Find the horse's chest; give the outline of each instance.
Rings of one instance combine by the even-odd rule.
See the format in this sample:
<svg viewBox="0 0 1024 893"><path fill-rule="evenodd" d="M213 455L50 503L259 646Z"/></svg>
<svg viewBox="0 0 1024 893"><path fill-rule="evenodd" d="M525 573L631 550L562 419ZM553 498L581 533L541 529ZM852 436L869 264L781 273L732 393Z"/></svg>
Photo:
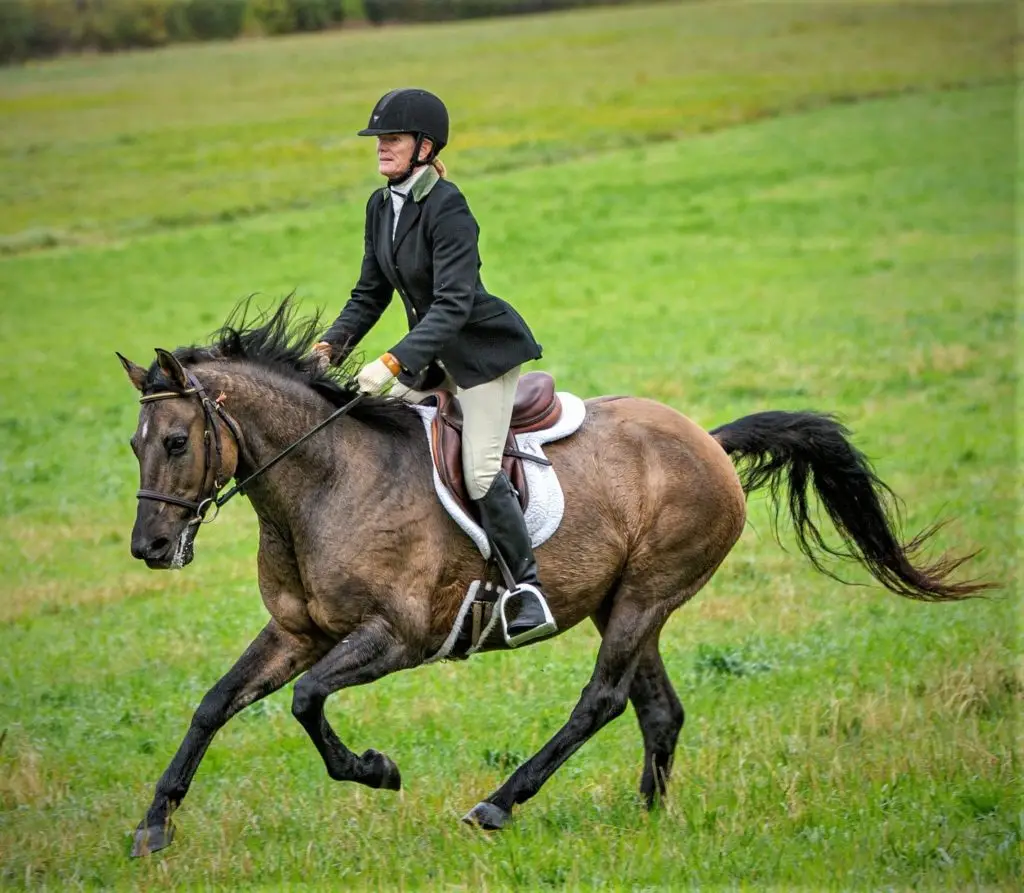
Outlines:
<svg viewBox="0 0 1024 893"><path fill-rule="evenodd" d="M312 598L307 605L308 614L313 623L320 629L326 632L337 634L343 634L355 625L355 621L345 616L345 612L339 609L337 605L317 598Z"/></svg>
<svg viewBox="0 0 1024 893"><path fill-rule="evenodd" d="M281 627L290 632L297 635L309 634L318 625L309 609L309 603L305 598L285 592L277 592L269 595L264 595L264 604L270 614Z"/></svg>
<svg viewBox="0 0 1024 893"><path fill-rule="evenodd" d="M263 600L267 609L281 627L297 635L307 635L313 633L326 633L334 635L343 635L356 625L356 619L351 617L334 602L313 597L279 593Z"/></svg>

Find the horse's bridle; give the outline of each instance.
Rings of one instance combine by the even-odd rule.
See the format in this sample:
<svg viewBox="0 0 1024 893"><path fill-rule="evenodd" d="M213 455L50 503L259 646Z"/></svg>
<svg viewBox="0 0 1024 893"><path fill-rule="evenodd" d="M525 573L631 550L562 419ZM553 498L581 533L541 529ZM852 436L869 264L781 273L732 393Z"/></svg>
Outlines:
<svg viewBox="0 0 1024 893"><path fill-rule="evenodd" d="M241 459L242 439L238 425L222 405L222 397L211 401L204 387L192 373L183 369L189 387L180 391L164 391L142 396L139 402L143 404L166 399L197 397L204 412L205 469L198 500L191 500L146 489L137 490L137 499L146 499L180 506L196 513L188 524L200 524L215 520L220 508L234 496L243 492L246 486L335 419L345 414L363 399L363 393L358 394L223 495L218 494L227 481L221 479L222 465L222 444L217 418L222 420L235 439L239 459ZM212 506L216 510L212 517L207 518L207 513ZM206 492L212 474L212 490Z"/></svg>
<svg viewBox="0 0 1024 893"><path fill-rule="evenodd" d="M222 499L217 496L226 482L221 477L223 457L220 429L216 422L218 415L234 438L240 454L241 438L237 424L218 401L210 399L204 387L191 372L184 370L190 387L180 391L164 391L142 396L139 402L143 404L169 399L197 397L204 413L204 441L205 467L198 500L189 500L147 489L137 490L137 499L145 499L167 503L189 509L195 513L189 524L204 523L211 505L218 510L234 493L230 493ZM208 492L208 482L212 475L212 489ZM217 512L209 520L214 520Z"/></svg>

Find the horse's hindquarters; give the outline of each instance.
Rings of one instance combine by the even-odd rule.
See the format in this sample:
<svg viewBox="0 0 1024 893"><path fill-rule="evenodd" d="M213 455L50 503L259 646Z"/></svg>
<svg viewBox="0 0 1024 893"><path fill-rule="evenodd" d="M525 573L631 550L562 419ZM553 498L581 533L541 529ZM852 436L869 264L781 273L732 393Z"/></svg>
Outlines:
<svg viewBox="0 0 1024 893"><path fill-rule="evenodd" d="M666 613L683 602L718 566L741 534L745 517L744 495L731 461L714 439L688 418L661 403L637 398L599 398L589 401L587 419L577 434L546 449L556 468L565 494L565 514L560 529L538 553L542 582L561 630L601 610L623 579L646 580L651 601L665 604Z"/></svg>

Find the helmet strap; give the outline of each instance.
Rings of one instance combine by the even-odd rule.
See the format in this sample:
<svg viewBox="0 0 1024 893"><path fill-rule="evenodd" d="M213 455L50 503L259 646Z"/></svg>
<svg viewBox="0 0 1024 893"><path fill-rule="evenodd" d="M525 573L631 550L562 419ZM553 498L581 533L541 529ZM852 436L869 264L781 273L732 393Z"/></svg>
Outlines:
<svg viewBox="0 0 1024 893"><path fill-rule="evenodd" d="M410 162L406 170L399 177L389 178L388 181L389 185L399 185L405 182L415 172L416 168L426 165L431 164L437 156L437 152L432 147L431 151L426 158L420 160L419 156L424 140L424 134L421 132L416 134L415 142Z"/></svg>

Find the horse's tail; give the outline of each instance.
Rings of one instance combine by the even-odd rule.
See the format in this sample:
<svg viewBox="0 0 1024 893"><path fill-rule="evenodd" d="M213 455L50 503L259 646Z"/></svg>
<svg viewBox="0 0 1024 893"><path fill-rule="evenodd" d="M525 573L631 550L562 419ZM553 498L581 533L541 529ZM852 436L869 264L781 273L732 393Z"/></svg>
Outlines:
<svg viewBox="0 0 1024 893"><path fill-rule="evenodd" d="M745 416L710 432L736 462L745 493L769 487L775 536L783 489L788 490L787 499L799 547L818 570L836 579L840 578L821 564L825 555L859 562L884 586L902 596L925 601L948 601L965 599L993 585L978 581L952 582L948 578L976 553L961 557L943 556L929 564L915 564L914 557L942 524L934 525L904 544L899 537L899 501L889 487L876 475L868 459L848 441L849 431L832 416L817 413L772 411ZM837 547L827 544L809 512L808 485L813 482L813 488L844 543Z"/></svg>

